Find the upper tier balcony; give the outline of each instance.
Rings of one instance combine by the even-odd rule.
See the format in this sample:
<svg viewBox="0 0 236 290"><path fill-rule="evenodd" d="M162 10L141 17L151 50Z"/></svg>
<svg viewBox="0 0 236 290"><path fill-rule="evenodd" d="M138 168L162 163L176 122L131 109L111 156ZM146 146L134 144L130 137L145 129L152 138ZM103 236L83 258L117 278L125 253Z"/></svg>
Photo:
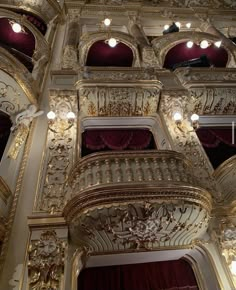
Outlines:
<svg viewBox="0 0 236 290"><path fill-rule="evenodd" d="M73 195L63 211L69 225L72 239L77 243L87 246L94 252L106 252L146 248L155 249L169 247L177 248L190 245L206 231L208 224L212 201L209 193L198 186L191 165L183 155L174 151L154 150L146 151L117 151L92 154L79 160L72 170L69 180L72 189Z"/></svg>

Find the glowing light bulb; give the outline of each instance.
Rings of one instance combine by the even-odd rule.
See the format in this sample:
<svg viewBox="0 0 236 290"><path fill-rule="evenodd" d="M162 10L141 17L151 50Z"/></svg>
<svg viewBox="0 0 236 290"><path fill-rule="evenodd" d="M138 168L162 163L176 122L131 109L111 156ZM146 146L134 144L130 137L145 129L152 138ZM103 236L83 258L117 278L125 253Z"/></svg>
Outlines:
<svg viewBox="0 0 236 290"><path fill-rule="evenodd" d="M111 19L107 18L106 19L105 18L103 22L105 26L110 26L111 22Z"/></svg>
<svg viewBox="0 0 236 290"><path fill-rule="evenodd" d="M174 113L173 117L174 121L178 122L182 120L182 116L181 113L177 112L175 113Z"/></svg>
<svg viewBox="0 0 236 290"><path fill-rule="evenodd" d="M166 24L165 26L164 24L164 30L165 30L169 29L170 25Z"/></svg>
<svg viewBox="0 0 236 290"><path fill-rule="evenodd" d="M194 122L195 122L199 120L199 115L198 115L194 113L194 114L191 115L191 121Z"/></svg>
<svg viewBox="0 0 236 290"><path fill-rule="evenodd" d="M181 27L181 23L179 22L175 22L175 24L179 29Z"/></svg>
<svg viewBox="0 0 236 290"><path fill-rule="evenodd" d="M116 39L111 37L108 41L108 45L113 48L114 47L117 45L117 40Z"/></svg>
<svg viewBox="0 0 236 290"><path fill-rule="evenodd" d="M209 45L208 41L207 40L203 40L200 42L200 46L202 49L206 49Z"/></svg>
<svg viewBox="0 0 236 290"><path fill-rule="evenodd" d="M222 41L218 41L214 43L215 46L219 48L220 48L220 47L222 43Z"/></svg>
<svg viewBox="0 0 236 290"><path fill-rule="evenodd" d="M22 30L22 28L20 24L15 22L12 24L12 28L15 33L20 33Z"/></svg>
<svg viewBox="0 0 236 290"><path fill-rule="evenodd" d="M188 48L192 48L194 43L192 41L188 41L186 45Z"/></svg>
<svg viewBox="0 0 236 290"><path fill-rule="evenodd" d="M50 120L54 120L56 116L56 114L52 111L51 111L47 113L47 118Z"/></svg>
<svg viewBox="0 0 236 290"><path fill-rule="evenodd" d="M191 23L189 22L190 23L186 23L186 27L189 28L191 28Z"/></svg>
<svg viewBox="0 0 236 290"><path fill-rule="evenodd" d="M74 112L71 111L67 113L67 118L70 119L75 119L75 115Z"/></svg>

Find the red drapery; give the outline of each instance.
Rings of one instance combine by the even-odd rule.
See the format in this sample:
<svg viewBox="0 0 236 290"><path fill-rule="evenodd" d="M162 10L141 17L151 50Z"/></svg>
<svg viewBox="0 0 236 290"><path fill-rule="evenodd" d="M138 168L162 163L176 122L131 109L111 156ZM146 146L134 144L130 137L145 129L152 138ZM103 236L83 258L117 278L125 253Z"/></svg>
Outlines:
<svg viewBox="0 0 236 290"><path fill-rule="evenodd" d="M150 143L152 136L151 132L147 130L116 130L89 130L83 133L83 146L89 149L98 151L102 149L107 148L113 150L122 150L126 149L141 150L147 148Z"/></svg>
<svg viewBox="0 0 236 290"><path fill-rule="evenodd" d="M199 289L193 272L189 264L183 260L176 260L174 261L168 261L149 263L125 265L90 268L83 269L78 278L78 290L197 290Z"/></svg>
<svg viewBox="0 0 236 290"><path fill-rule="evenodd" d="M236 144L233 144L232 135L232 129L230 128L226 128L222 129L201 129L197 130L197 134L201 143L204 147L211 148L216 148L221 142L231 147L236 147Z"/></svg>

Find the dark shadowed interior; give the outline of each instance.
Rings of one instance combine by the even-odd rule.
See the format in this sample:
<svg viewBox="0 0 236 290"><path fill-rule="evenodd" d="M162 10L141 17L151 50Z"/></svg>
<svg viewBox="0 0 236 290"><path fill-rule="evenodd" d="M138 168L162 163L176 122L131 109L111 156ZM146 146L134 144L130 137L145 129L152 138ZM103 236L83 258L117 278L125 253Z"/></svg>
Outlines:
<svg viewBox="0 0 236 290"><path fill-rule="evenodd" d="M101 40L94 43L93 44L90 48L88 54L86 64L88 66L108 66L127 67L131 67L133 62L133 54L132 50L128 46L121 42L120 42L113 48L111 48L106 42L105 44L105 40Z"/></svg>

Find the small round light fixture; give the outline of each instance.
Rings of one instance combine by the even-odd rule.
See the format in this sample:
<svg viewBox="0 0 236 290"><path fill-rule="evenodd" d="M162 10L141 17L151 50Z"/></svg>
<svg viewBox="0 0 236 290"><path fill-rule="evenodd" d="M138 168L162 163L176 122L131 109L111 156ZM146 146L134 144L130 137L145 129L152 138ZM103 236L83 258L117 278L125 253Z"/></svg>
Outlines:
<svg viewBox="0 0 236 290"><path fill-rule="evenodd" d="M169 29L170 25L166 24L165 26L164 24L164 30L165 30Z"/></svg>
<svg viewBox="0 0 236 290"><path fill-rule="evenodd" d="M179 22L175 22L175 24L179 29L181 27L181 23Z"/></svg>
<svg viewBox="0 0 236 290"><path fill-rule="evenodd" d="M173 118L175 122L180 122L182 120L182 116L181 113L177 112L175 114L174 112Z"/></svg>
<svg viewBox="0 0 236 290"><path fill-rule="evenodd" d="M193 122L197 122L199 119L199 115L198 115L194 113L194 114L191 115L191 121Z"/></svg>
<svg viewBox="0 0 236 290"><path fill-rule="evenodd" d="M213 44L217 47L220 48L222 43L222 41L217 41Z"/></svg>
<svg viewBox="0 0 236 290"><path fill-rule="evenodd" d="M117 40L115 38L111 37L108 41L108 45L113 48L117 45Z"/></svg>
<svg viewBox="0 0 236 290"><path fill-rule="evenodd" d="M52 111L51 111L47 113L47 118L50 120L54 120L56 116L56 114Z"/></svg>
<svg viewBox="0 0 236 290"><path fill-rule="evenodd" d="M202 49L206 49L209 45L208 41L207 40L203 40L200 42L200 46Z"/></svg>
<svg viewBox="0 0 236 290"><path fill-rule="evenodd" d="M12 28L15 33L20 33L22 30L22 28L20 24L15 22L12 24Z"/></svg>
<svg viewBox="0 0 236 290"><path fill-rule="evenodd" d="M191 28L191 23L189 22L190 23L186 23L186 26L188 29Z"/></svg>
<svg viewBox="0 0 236 290"><path fill-rule="evenodd" d="M105 26L110 26L111 22L111 19L107 18L105 18L103 22Z"/></svg>
<svg viewBox="0 0 236 290"><path fill-rule="evenodd" d="M188 48L192 48L194 43L192 41L188 41L186 45Z"/></svg>
<svg viewBox="0 0 236 290"><path fill-rule="evenodd" d="M67 116L67 119L75 119L75 115L74 112L70 111L71 112L68 112L66 116Z"/></svg>

